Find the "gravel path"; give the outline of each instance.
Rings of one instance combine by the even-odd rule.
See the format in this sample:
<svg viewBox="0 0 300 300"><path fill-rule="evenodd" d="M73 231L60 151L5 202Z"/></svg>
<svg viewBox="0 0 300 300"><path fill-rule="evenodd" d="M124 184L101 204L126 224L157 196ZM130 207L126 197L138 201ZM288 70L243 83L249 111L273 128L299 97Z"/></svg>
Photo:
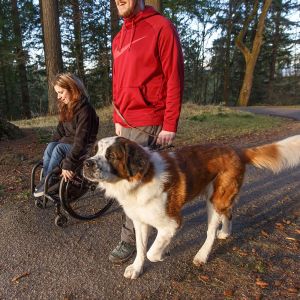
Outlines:
<svg viewBox="0 0 300 300"><path fill-rule="evenodd" d="M184 226L174 240L170 250L171 255L162 263L146 263L145 272L139 279L132 281L123 278L124 266L115 266L109 263L108 256L119 240L121 223L121 210L116 203L104 216L95 221L82 222L69 218L68 227L61 229L54 225L54 208L50 207L44 210L35 207L33 200L26 197L14 196L14 188L8 191L11 195L9 200L0 196L0 299L62 299L67 300L82 299L223 299L227 297L234 299L295 299L299 297L300 285L300 244L299 240L300 224L300 167L274 176L268 171L260 170L249 167L234 215L233 234L228 240L215 242L209 262L199 269L193 266L192 259L205 239L206 229L205 204L197 199L184 208ZM1 167L2 177L14 175L16 189L22 182L28 186L28 176L24 179L18 168L10 165ZM281 138L290 135L283 132ZM28 145L26 138L20 141ZM270 137L275 141L279 137ZM27 169L32 163L28 161ZM243 146L248 141L242 141Z"/></svg>

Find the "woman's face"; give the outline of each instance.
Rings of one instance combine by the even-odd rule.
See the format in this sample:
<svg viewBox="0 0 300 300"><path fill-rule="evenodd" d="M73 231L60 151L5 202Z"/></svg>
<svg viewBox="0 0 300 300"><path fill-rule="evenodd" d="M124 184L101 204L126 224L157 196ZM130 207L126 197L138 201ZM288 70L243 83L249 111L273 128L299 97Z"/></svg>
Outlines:
<svg viewBox="0 0 300 300"><path fill-rule="evenodd" d="M63 103L67 105L71 100L71 94L68 90L61 87L57 85L55 85L54 88L57 94L57 96L58 100L63 102Z"/></svg>

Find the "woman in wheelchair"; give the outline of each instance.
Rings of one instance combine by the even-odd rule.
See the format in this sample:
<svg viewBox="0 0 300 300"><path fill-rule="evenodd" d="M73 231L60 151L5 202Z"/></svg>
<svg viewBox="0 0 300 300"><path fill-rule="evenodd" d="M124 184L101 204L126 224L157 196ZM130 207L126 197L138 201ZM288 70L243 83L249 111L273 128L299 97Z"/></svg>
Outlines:
<svg viewBox="0 0 300 300"><path fill-rule="evenodd" d="M64 73L56 76L53 85L57 94L59 115L59 122L52 140L47 146L44 152L43 159L43 176L40 182L36 187L33 194L36 198L44 195L45 179L47 175L53 171L56 167L61 166L61 175L66 181L71 179L74 175L75 170L81 162L83 157L87 154L96 140L99 124L99 119L94 109L89 102L87 92L81 80L73 74L69 73ZM48 182L48 192L52 192L58 188L58 182L51 178L53 182Z"/></svg>

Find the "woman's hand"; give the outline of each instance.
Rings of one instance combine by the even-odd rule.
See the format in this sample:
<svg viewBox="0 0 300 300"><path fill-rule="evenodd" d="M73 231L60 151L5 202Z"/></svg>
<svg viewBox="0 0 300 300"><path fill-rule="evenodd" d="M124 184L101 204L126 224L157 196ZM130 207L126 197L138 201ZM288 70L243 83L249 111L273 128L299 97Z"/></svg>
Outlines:
<svg viewBox="0 0 300 300"><path fill-rule="evenodd" d="M63 177L65 181L70 180L73 178L75 173L73 171L62 169L62 171L61 176Z"/></svg>

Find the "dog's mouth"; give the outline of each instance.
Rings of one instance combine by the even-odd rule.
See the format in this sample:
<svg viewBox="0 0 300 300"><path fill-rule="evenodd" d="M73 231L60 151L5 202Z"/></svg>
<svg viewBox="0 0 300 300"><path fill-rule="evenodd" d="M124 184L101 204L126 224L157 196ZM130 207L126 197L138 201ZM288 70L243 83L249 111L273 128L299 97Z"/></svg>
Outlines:
<svg viewBox="0 0 300 300"><path fill-rule="evenodd" d="M83 165L83 176L87 179L94 182L99 182L102 178L100 170L97 165L97 163L93 160L89 159L85 161Z"/></svg>
<svg viewBox="0 0 300 300"><path fill-rule="evenodd" d="M109 165L104 162L93 160L95 159L89 159L84 162L83 167L83 175L87 180L100 183L101 182L115 182L119 180L121 180L120 179L111 168Z"/></svg>
<svg viewBox="0 0 300 300"><path fill-rule="evenodd" d="M95 172L94 172L91 170L85 167L83 169L83 176L90 181L97 182L101 179L99 177L98 179L95 175Z"/></svg>

